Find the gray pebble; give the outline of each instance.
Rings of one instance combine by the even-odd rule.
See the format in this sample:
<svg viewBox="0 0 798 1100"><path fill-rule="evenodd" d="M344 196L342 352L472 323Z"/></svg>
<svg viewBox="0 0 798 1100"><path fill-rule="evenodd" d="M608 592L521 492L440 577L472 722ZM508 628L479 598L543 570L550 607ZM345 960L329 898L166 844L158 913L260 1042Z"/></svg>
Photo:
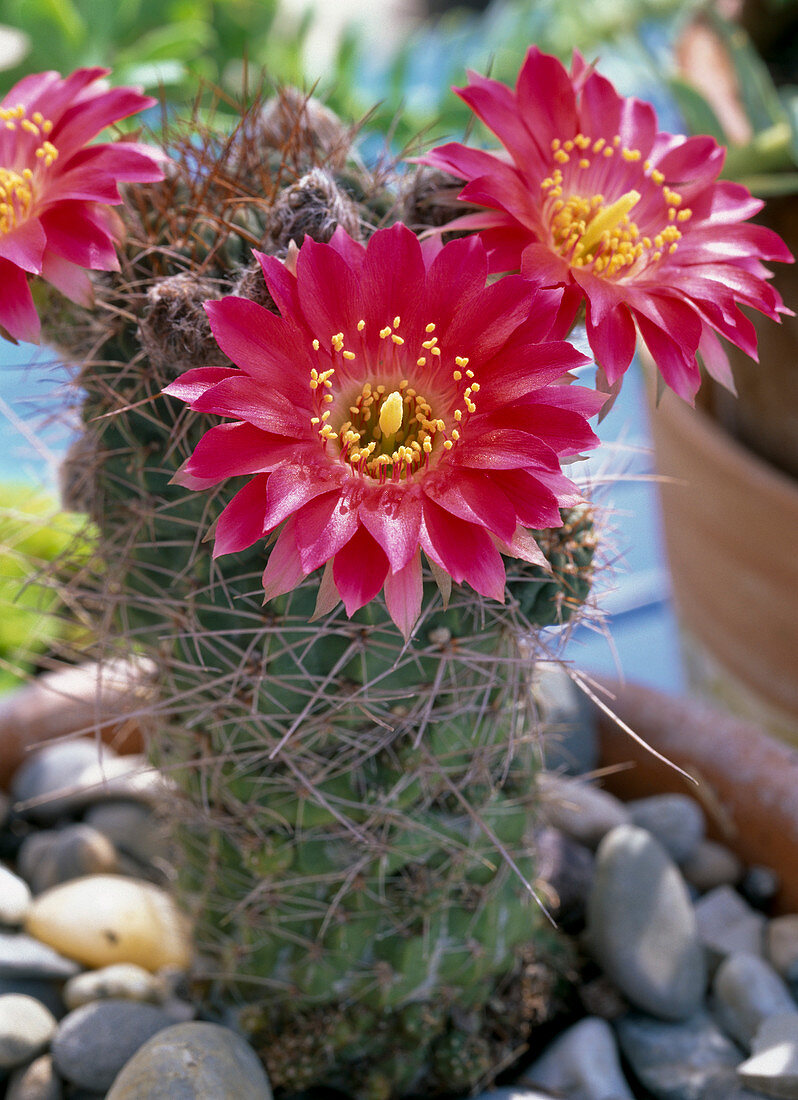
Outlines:
<svg viewBox="0 0 798 1100"><path fill-rule="evenodd" d="M0 997L0 1068L7 1069L24 1064L45 1050L57 1026L57 1022L51 1012L40 1002L31 997L20 994L6 994Z"/></svg>
<svg viewBox="0 0 798 1100"><path fill-rule="evenodd" d="M160 1004L166 999L168 992L166 982L137 964L120 963L76 975L65 984L63 994L65 1003L70 1010L95 1001L111 999L123 999Z"/></svg>
<svg viewBox="0 0 798 1100"><path fill-rule="evenodd" d="M50 824L91 804L109 799L121 799L151 801L163 790L163 781L156 771L146 765L144 757L132 755L120 757L109 748L93 740L84 738L47 745L41 748L20 767L14 776L12 794L18 811L31 820L44 824Z"/></svg>
<svg viewBox="0 0 798 1100"><path fill-rule="evenodd" d="M621 1049L640 1082L656 1097L665 1100L703 1100L708 1090L721 1081L727 1081L741 1059L741 1053L735 1045L718 1027L708 1014L702 1010L683 1022L663 1022L639 1013L632 1013L614 1023Z"/></svg>
<svg viewBox="0 0 798 1100"><path fill-rule="evenodd" d="M150 806L139 802L115 800L93 806L85 813L84 821L109 839L117 849L144 864L150 864L155 860L167 858L169 849L167 831L163 823L157 817Z"/></svg>
<svg viewBox="0 0 798 1100"><path fill-rule="evenodd" d="M491 1090L480 1093L472 1100L552 1100L552 1094L548 1091L542 1092L534 1088L529 1088L520 1083L516 1085L490 1089Z"/></svg>
<svg viewBox="0 0 798 1100"><path fill-rule="evenodd" d="M670 857L650 833L635 826L627 825L614 829L599 846L593 890L588 903L588 944L595 958L632 1004L664 1019L683 1019L696 1011L704 995L706 980L704 959L692 907L682 877Z"/></svg>
<svg viewBox="0 0 798 1100"><path fill-rule="evenodd" d="M666 793L631 801L626 804L632 823L650 832L662 845L674 861L680 864L693 855L704 836L706 825L703 811L698 803L686 794Z"/></svg>
<svg viewBox="0 0 798 1100"><path fill-rule="evenodd" d="M547 823L594 850L606 834L619 825L628 823L629 815L623 803L609 793L582 781L551 773L543 772L538 775L538 784L542 797L542 814Z"/></svg>
<svg viewBox="0 0 798 1100"><path fill-rule="evenodd" d="M0 995L11 993L25 994L41 1002L59 1019L65 1014L66 1009L60 993L60 982L49 980L42 980L23 978L0 978Z"/></svg>
<svg viewBox="0 0 798 1100"><path fill-rule="evenodd" d="M5 925L18 926L23 922L31 902L31 892L25 881L6 867L0 864L0 923Z"/></svg>
<svg viewBox="0 0 798 1100"><path fill-rule="evenodd" d="M4 1100L62 1100L63 1092L60 1080L54 1070L51 1056L47 1054L37 1058L27 1066L15 1071L9 1079Z"/></svg>
<svg viewBox="0 0 798 1100"><path fill-rule="evenodd" d="M779 889L781 884L780 875L773 869L763 865L753 865L748 867L739 885L740 891L754 908L768 909Z"/></svg>
<svg viewBox="0 0 798 1100"><path fill-rule="evenodd" d="M59 830L42 831L28 839L23 847L23 864L29 883L37 895L56 885L91 874L114 873L118 868L117 853L112 843L100 832L85 824L70 824Z"/></svg>
<svg viewBox="0 0 798 1100"><path fill-rule="evenodd" d="M38 979L66 979L78 973L81 968L76 962L61 955L52 948L36 939L24 933L0 933L0 978L5 979L27 978Z"/></svg>
<svg viewBox="0 0 798 1100"><path fill-rule="evenodd" d="M571 775L583 775L595 770L599 763L596 711L560 663L539 663L536 673L533 691L545 729L543 744L546 769L562 770Z"/></svg>
<svg viewBox="0 0 798 1100"><path fill-rule="evenodd" d="M798 914L789 914L773 918L767 923L765 942L767 957L776 970L788 981L795 981L798 977Z"/></svg>
<svg viewBox="0 0 798 1100"><path fill-rule="evenodd" d="M761 954L764 947L765 917L753 910L739 894L729 886L722 886L707 893L695 903L695 911L700 938L708 953L710 964L715 966L727 955L739 952Z"/></svg>
<svg viewBox="0 0 798 1100"><path fill-rule="evenodd" d="M719 967L712 983L712 1006L719 1023L727 1033L746 1049L750 1049L752 1041L761 1024L767 1017L798 1011L786 985L773 968L758 954L737 953L727 957Z"/></svg>
<svg viewBox="0 0 798 1100"><path fill-rule="evenodd" d="M620 1066L616 1041L611 1026L605 1021L595 1017L587 1017L565 1031L547 1047L543 1054L524 1072L524 1080L534 1085L548 1089L559 1095L578 1095L581 1100L634 1100Z"/></svg>
<svg viewBox="0 0 798 1100"><path fill-rule="evenodd" d="M798 1011L770 1017L763 1022L754 1040L752 1056L738 1067L738 1073L744 1084L767 1096L793 1100L798 1097Z"/></svg>
<svg viewBox="0 0 798 1100"><path fill-rule="evenodd" d="M159 1007L116 998L84 1005L67 1015L60 1024L53 1038L51 1047L55 1068L62 1077L81 1087L102 1092L110 1087L119 1071L140 1047L155 1034L174 1023Z"/></svg>
<svg viewBox="0 0 798 1100"><path fill-rule="evenodd" d="M742 877L744 869L740 860L728 847L710 839L703 839L690 857L681 864L682 873L687 881L703 894L720 886L734 886Z"/></svg>
<svg viewBox="0 0 798 1100"><path fill-rule="evenodd" d="M215 1024L200 1022L192 1022L175 1025L161 1032L143 1046L120 1072L105 1100L204 1100L271 1100L272 1094L267 1076L252 1048L233 1031Z"/></svg>

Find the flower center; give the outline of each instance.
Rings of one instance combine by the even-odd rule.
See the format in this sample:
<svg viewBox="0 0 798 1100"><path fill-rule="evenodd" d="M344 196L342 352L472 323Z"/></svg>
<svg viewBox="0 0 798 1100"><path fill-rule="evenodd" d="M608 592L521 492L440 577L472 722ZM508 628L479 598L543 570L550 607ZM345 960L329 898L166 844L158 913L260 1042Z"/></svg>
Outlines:
<svg viewBox="0 0 798 1100"><path fill-rule="evenodd" d="M386 382L366 380L350 389L356 359L371 357L364 341L359 355L346 348L343 332L330 337L332 362L340 358L340 365L311 370L310 389L315 392L318 414L310 419L324 445L337 444L341 458L357 473L383 481L405 480L428 465L435 452L451 450L460 437L464 421L476 408L474 398L480 389L466 357L454 356L454 368L448 376L433 322L426 326L427 339L421 342L420 354L414 356L397 331L402 319L395 317L392 324L381 329L378 335L390 345L384 358L380 356L378 371ZM415 375L419 385L436 392L436 400L429 399L405 376L396 381L399 372ZM338 414L334 416L332 407L341 395ZM313 340L314 351L321 352L320 340ZM360 320L356 329L362 334L366 323ZM452 425L448 427L440 412L444 412Z"/></svg>
<svg viewBox="0 0 798 1100"><path fill-rule="evenodd" d="M31 214L35 196L34 171L30 166L23 167L20 173L14 168L0 166L0 234L7 234L24 222ZM35 142L33 150L23 150L26 160L33 160L34 165L49 168L58 157L58 150L47 138L54 125L37 111L29 118L22 104L12 108L0 107L0 126L13 131L20 130L20 147L25 145L24 134L28 134Z"/></svg>
<svg viewBox="0 0 798 1100"><path fill-rule="evenodd" d="M548 221L551 241L557 252L576 267L590 266L594 273L610 277L619 273L630 274L629 269L638 264L657 263L665 252L674 253L682 234L677 224L687 222L693 212L682 205L682 196L664 184L664 175L647 161L642 163L636 185L609 204L598 188L612 183L612 158L619 157L629 165L642 160L640 151L622 146L619 135L610 142L603 138L594 140L581 133L564 142L554 138L551 145L554 166L550 175L541 182L544 220ZM653 185L661 202L665 223L651 235L644 235L629 214L644 196L649 198Z"/></svg>

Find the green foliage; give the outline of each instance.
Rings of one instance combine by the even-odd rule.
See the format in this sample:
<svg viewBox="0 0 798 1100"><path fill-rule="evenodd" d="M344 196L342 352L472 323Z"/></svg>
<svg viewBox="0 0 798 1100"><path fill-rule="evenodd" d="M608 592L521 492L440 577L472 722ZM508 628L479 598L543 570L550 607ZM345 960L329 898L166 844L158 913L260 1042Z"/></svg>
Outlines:
<svg viewBox="0 0 798 1100"><path fill-rule="evenodd" d="M79 518L59 512L55 503L48 495L32 492L29 486L3 485L0 494L4 503L0 508L0 693L25 679L41 656L75 633L77 627L67 619L52 572L44 579L44 570L75 547L75 540L82 523Z"/></svg>

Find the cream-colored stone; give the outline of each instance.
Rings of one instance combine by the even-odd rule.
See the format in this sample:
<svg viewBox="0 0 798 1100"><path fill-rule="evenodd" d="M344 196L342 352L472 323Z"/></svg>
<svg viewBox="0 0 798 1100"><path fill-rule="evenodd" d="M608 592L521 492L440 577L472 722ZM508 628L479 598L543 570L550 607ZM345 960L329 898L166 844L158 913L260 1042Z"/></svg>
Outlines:
<svg viewBox="0 0 798 1100"><path fill-rule="evenodd" d="M54 887L35 898L26 917L25 928L29 934L67 956L87 966L97 968L118 963L135 963L153 972L166 967L186 968L191 959L191 937L188 923L168 894L152 884L117 875L90 875Z"/></svg>

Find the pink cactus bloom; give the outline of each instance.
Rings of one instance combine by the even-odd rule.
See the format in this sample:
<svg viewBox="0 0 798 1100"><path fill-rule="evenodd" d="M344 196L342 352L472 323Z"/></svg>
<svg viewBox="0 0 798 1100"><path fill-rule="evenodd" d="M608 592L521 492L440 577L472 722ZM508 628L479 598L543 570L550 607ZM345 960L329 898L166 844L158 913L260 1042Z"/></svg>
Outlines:
<svg viewBox="0 0 798 1100"><path fill-rule="evenodd" d="M131 88L109 89L101 79L109 72L101 68L80 69L65 78L52 71L27 76L17 83L0 103L0 328L14 339L39 342L40 323L31 293L28 275L39 275L72 300L85 306L92 303L91 283L85 269L111 270L119 268L113 242L121 236L121 222L109 206L122 202L117 185L121 181L155 181L162 177L160 152L148 146L126 142L87 144L104 128L157 102Z"/></svg>
<svg viewBox="0 0 798 1100"><path fill-rule="evenodd" d="M752 323L736 306L748 305L774 319L787 312L761 261L793 259L779 236L766 228L745 222L764 205L739 184L717 180L726 153L711 137L682 137L659 131L652 106L620 95L575 52L570 74L557 59L530 48L514 89L471 72L467 88L454 89L500 140L505 148L497 155L453 143L434 149L423 161L468 181L459 198L488 209L464 216L454 224L482 231L493 272L519 270L537 286L563 286L575 309L585 300L588 341L608 384L618 383L632 360L638 331L668 386L691 402L700 384L697 355L716 379L733 389L727 357L716 332L755 359L756 337Z"/></svg>
<svg viewBox="0 0 798 1100"><path fill-rule="evenodd" d="M516 274L487 286L487 256L477 236L423 249L409 229L399 224L374 234L365 248L339 229L329 245L306 239L298 253L295 274L276 258L258 255L279 316L246 299L230 297L205 304L215 339L237 367L192 369L164 390L200 411L232 419L207 431L174 480L196 490L240 474L250 478L223 510L215 530L215 556L240 551L280 527L263 575L266 599L287 592L313 571L328 565L322 589L342 598L349 616L384 589L388 612L407 637L420 611L422 587L421 551L457 583L466 582L480 594L502 601L506 582L502 554L546 565L529 529L561 525L560 510L583 499L560 469L560 457L576 455L598 442L586 419L599 410L603 397L588 389L567 384L585 358L558 337L561 290L530 291L529 284Z"/></svg>

